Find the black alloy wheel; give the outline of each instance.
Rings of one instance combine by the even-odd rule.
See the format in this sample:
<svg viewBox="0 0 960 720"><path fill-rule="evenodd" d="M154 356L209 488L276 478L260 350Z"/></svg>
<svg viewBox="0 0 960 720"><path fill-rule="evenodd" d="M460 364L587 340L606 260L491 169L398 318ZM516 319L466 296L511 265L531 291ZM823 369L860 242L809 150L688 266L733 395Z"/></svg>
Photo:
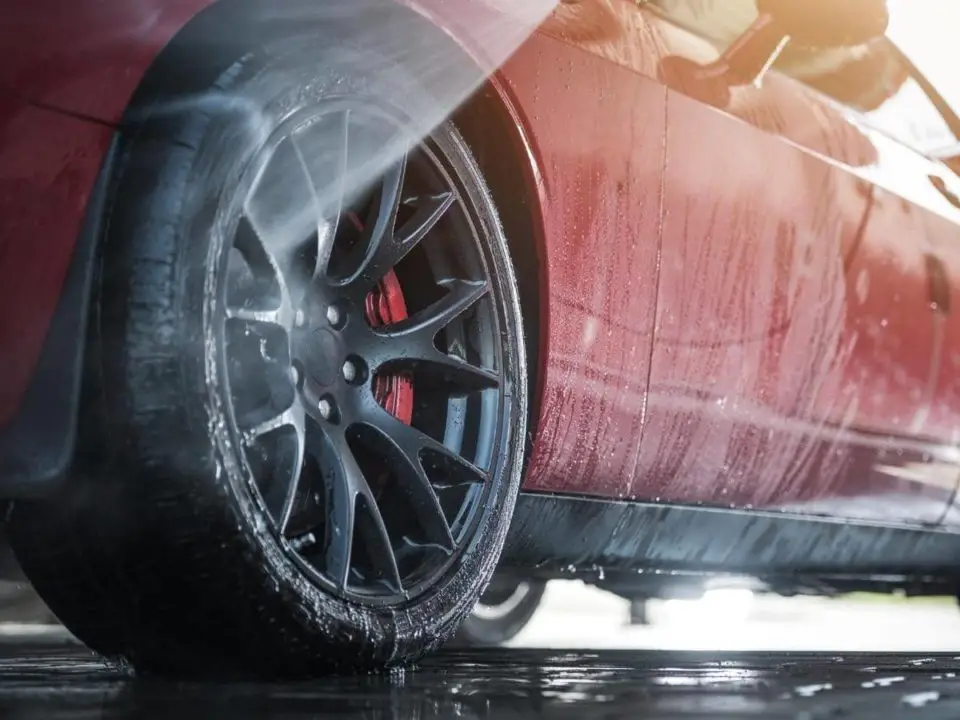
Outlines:
<svg viewBox="0 0 960 720"><path fill-rule="evenodd" d="M489 492L487 472L504 403L497 317L489 307L491 286L474 229L455 182L429 141L405 151L373 187L346 197L343 189L316 188L326 178L343 178L350 163L351 140L357 137L361 155L378 146L393 148L412 142L399 119L359 99L342 101L295 115L282 125L253 166L226 273L225 357L237 438L244 447L258 495L284 547L313 581L353 601L390 604L416 597L455 562Z"/></svg>
<svg viewBox="0 0 960 720"><path fill-rule="evenodd" d="M11 543L25 572L49 606L74 634L101 653L126 657L139 672L194 677L303 677L333 671L380 668L414 660L448 640L471 611L496 567L519 491L528 405L522 317L508 243L481 170L450 120L440 123L425 140L410 133L413 118L441 115L420 77L395 60L354 46L332 27L261 42L212 73L196 68L175 78L197 84L138 100L122 142L103 226L102 266L94 295L79 453L71 476L55 498L15 505L10 522Z"/></svg>

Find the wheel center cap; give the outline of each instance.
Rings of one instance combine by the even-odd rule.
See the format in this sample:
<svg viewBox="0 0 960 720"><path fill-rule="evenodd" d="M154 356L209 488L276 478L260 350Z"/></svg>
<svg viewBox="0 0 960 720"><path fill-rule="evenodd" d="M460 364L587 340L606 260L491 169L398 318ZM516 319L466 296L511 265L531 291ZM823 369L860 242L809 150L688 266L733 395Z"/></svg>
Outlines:
<svg viewBox="0 0 960 720"><path fill-rule="evenodd" d="M336 382L343 352L341 345L341 340L336 331L329 328L319 327L309 331L304 338L300 353L306 375L315 383L323 387L328 387Z"/></svg>

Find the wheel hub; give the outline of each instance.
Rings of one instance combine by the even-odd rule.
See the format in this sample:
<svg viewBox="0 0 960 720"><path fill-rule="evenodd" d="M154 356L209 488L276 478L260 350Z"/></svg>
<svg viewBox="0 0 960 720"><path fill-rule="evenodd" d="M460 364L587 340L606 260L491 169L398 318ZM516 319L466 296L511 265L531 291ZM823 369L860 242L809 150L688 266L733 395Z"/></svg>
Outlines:
<svg viewBox="0 0 960 720"><path fill-rule="evenodd" d="M294 352L295 361L302 365L306 372L305 382L314 384L319 388L327 388L333 385L337 379L337 362L344 354L343 342L336 331L331 328L321 326L308 330L302 340L295 345Z"/></svg>
<svg viewBox="0 0 960 720"><path fill-rule="evenodd" d="M405 299L395 272L391 270L366 297L362 309L351 310L345 301L333 302L312 299L304 303L305 307L297 311L298 326L292 337L292 354L295 370L293 377L308 409L315 408L320 419L335 422L339 414L337 410L349 396L370 379L366 359L351 352L348 326L355 322L365 323L374 328L396 323L408 317ZM401 422L410 425L413 412L413 379L408 373L380 373L373 376L371 390L376 401Z"/></svg>

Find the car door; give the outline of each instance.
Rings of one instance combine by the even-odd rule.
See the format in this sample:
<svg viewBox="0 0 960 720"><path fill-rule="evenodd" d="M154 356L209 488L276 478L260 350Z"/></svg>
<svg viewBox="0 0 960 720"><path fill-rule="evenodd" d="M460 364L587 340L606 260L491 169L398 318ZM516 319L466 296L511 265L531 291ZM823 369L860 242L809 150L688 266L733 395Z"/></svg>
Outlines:
<svg viewBox="0 0 960 720"><path fill-rule="evenodd" d="M931 310L934 316L935 373L932 378L934 389L930 410L925 422L924 433L939 447L938 456L926 472L935 472L945 478L960 476L960 306L960 179L957 175L945 165L916 153L910 158L918 174L926 173L929 184L921 187L926 193L926 210L923 218L926 232L925 257L927 266ZM956 492L942 524L952 528L960 528L960 502Z"/></svg>
<svg viewBox="0 0 960 720"><path fill-rule="evenodd" d="M666 90L655 78L659 55L655 39L635 6L626 0L586 0L580 3L563 3L537 33L515 53L493 80L512 101L513 121L526 132L522 154L536 159L537 177L534 192L542 220L542 245L539 272L543 291L540 331L542 339L538 371L540 405L534 424L537 436L529 462L524 489L626 498L634 475L642 430L657 297L656 274L661 219Z"/></svg>
<svg viewBox="0 0 960 720"><path fill-rule="evenodd" d="M960 186L960 179L944 165L917 154L911 158L917 174L926 173L929 181L924 223L926 232L925 259L928 270L930 305L934 320L934 348L933 397L924 425L925 435L938 446L937 457L923 470L940 475L944 479L960 477L960 305ZM955 493L942 524L952 528L960 527L960 504Z"/></svg>
<svg viewBox="0 0 960 720"><path fill-rule="evenodd" d="M739 86L712 97L676 78L668 80L668 126L658 303L646 422L632 497L770 508L856 519L936 524L942 518L956 488L956 476L930 471L940 445L928 441L940 350L935 343L937 317L930 307L927 209L903 188L928 181L922 176L905 176L897 158L899 145L853 121L844 105L775 69L759 85ZM667 55L707 64L718 57L718 40L730 27L712 28L713 19L728 27L735 3L698 3L696 13L685 12L683 0L668 0L644 5ZM835 87L839 76L821 70L821 87ZM856 67L839 88L866 81Z"/></svg>

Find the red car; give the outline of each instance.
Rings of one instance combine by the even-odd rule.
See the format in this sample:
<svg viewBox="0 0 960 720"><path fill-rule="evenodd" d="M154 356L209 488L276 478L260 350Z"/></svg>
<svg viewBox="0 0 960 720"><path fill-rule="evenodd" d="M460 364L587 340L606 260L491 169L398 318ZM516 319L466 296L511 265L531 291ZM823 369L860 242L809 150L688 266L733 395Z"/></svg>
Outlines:
<svg viewBox="0 0 960 720"><path fill-rule="evenodd" d="M739 0L565 0L478 89L455 108L442 105L443 77L483 77L493 59L484 51L515 26L486 0L351 0L346 11L321 0L36 0L5 7L0 40L0 493L7 501L7 532L21 565L59 619L93 648L155 673L294 675L408 662L451 638L498 566L525 578L579 577L629 597L655 596L716 573L749 574L781 593L881 589L953 593L960 568L960 381L960 319L952 300L960 285L960 162L938 150L958 143L960 121L916 67L885 37L887 10L879 1Z"/></svg>

